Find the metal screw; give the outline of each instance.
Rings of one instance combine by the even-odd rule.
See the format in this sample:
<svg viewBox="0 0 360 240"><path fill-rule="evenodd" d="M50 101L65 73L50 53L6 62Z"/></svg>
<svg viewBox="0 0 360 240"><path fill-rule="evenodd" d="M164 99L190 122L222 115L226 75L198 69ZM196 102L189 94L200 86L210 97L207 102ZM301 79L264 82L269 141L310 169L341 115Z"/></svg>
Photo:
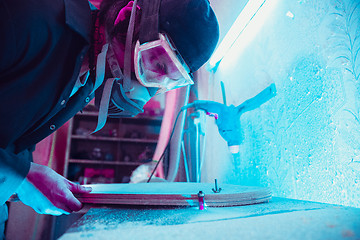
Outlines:
<svg viewBox="0 0 360 240"><path fill-rule="evenodd" d="M217 180L216 178L215 181L215 190L213 187L212 190L214 193L221 193L219 192L223 189L219 188L218 189Z"/></svg>

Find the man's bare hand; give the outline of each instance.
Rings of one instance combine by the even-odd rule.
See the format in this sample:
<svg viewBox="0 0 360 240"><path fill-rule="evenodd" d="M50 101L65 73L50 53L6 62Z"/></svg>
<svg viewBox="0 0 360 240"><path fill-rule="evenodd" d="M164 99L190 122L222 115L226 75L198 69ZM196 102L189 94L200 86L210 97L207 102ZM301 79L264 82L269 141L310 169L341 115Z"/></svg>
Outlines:
<svg viewBox="0 0 360 240"><path fill-rule="evenodd" d="M48 214L55 215L68 214L81 209L82 205L80 201L75 198L73 194L90 193L92 188L82 186L74 183L66 179L51 169L45 166L34 163L31 163L30 170L26 178L17 190L18 198L25 204L33 208L37 212L41 214Z"/></svg>

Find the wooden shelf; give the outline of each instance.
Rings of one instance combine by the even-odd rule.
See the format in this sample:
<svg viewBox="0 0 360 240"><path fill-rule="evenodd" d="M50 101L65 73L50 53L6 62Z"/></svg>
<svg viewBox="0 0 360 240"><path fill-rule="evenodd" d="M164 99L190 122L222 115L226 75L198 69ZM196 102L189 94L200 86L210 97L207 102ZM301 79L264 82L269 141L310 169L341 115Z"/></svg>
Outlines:
<svg viewBox="0 0 360 240"><path fill-rule="evenodd" d="M152 143L156 144L158 140L156 139L151 139L133 138L124 138L108 137L98 136L76 135L72 135L72 138L75 139L85 140L100 141L107 141L122 142L141 143Z"/></svg>
<svg viewBox="0 0 360 240"><path fill-rule="evenodd" d="M85 176L84 170L87 168L95 169L112 168L115 173L108 175L104 174L100 176L104 177L111 181L118 183L128 181L133 171L139 166L143 164L142 160L148 160L156 149L162 121L162 116L152 116L143 114L130 118L108 118L106 125L98 133L90 134L96 127L98 113L95 111L83 111L75 115L71 120L68 131L67 141L66 158L64 166L64 176L69 178L69 180L82 182L84 177L89 178L89 176ZM93 181L97 181L96 177L91 177L92 179L87 179L89 184ZM106 159L111 159L114 161L104 160ZM98 158L90 156L99 156ZM91 158L100 160L93 160Z"/></svg>
<svg viewBox="0 0 360 240"><path fill-rule="evenodd" d="M149 120L158 121L162 121L162 116L152 116L142 115L140 114L134 117L125 117L120 119L140 120ZM78 113L77 112L76 116L91 116L96 117L98 116L98 112L83 111ZM115 119L113 118L108 118L111 119Z"/></svg>
<svg viewBox="0 0 360 240"><path fill-rule="evenodd" d="M144 163L134 162L127 162L109 161L96 160L86 159L69 159L69 163L89 164L106 165L113 165L138 166L142 164Z"/></svg>

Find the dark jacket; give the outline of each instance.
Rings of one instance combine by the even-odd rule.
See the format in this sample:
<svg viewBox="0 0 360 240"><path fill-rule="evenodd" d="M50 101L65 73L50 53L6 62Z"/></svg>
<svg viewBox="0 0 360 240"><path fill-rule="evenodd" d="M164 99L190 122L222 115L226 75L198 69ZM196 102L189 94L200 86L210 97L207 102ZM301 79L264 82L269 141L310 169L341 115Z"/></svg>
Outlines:
<svg viewBox="0 0 360 240"><path fill-rule="evenodd" d="M94 97L90 94L94 83L90 81L73 96L69 97L79 73L82 62L89 48L91 29L91 15L88 0L0 0L0 29L1 33L0 42L0 191L0 204L6 201L10 195L14 193L28 172L30 166L31 156L30 152L34 145L49 135L73 116L87 104Z"/></svg>

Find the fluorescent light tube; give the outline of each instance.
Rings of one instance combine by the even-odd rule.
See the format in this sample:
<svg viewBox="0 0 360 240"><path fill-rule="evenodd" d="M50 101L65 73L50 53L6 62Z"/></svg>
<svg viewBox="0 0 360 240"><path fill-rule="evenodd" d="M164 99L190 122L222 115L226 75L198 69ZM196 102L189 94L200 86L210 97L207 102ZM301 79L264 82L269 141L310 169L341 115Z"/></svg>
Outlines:
<svg viewBox="0 0 360 240"><path fill-rule="evenodd" d="M257 13L261 7L265 4L265 2L270 0L250 0L241 12L232 26L210 59L209 64L211 70L216 67L227 53L234 43Z"/></svg>

